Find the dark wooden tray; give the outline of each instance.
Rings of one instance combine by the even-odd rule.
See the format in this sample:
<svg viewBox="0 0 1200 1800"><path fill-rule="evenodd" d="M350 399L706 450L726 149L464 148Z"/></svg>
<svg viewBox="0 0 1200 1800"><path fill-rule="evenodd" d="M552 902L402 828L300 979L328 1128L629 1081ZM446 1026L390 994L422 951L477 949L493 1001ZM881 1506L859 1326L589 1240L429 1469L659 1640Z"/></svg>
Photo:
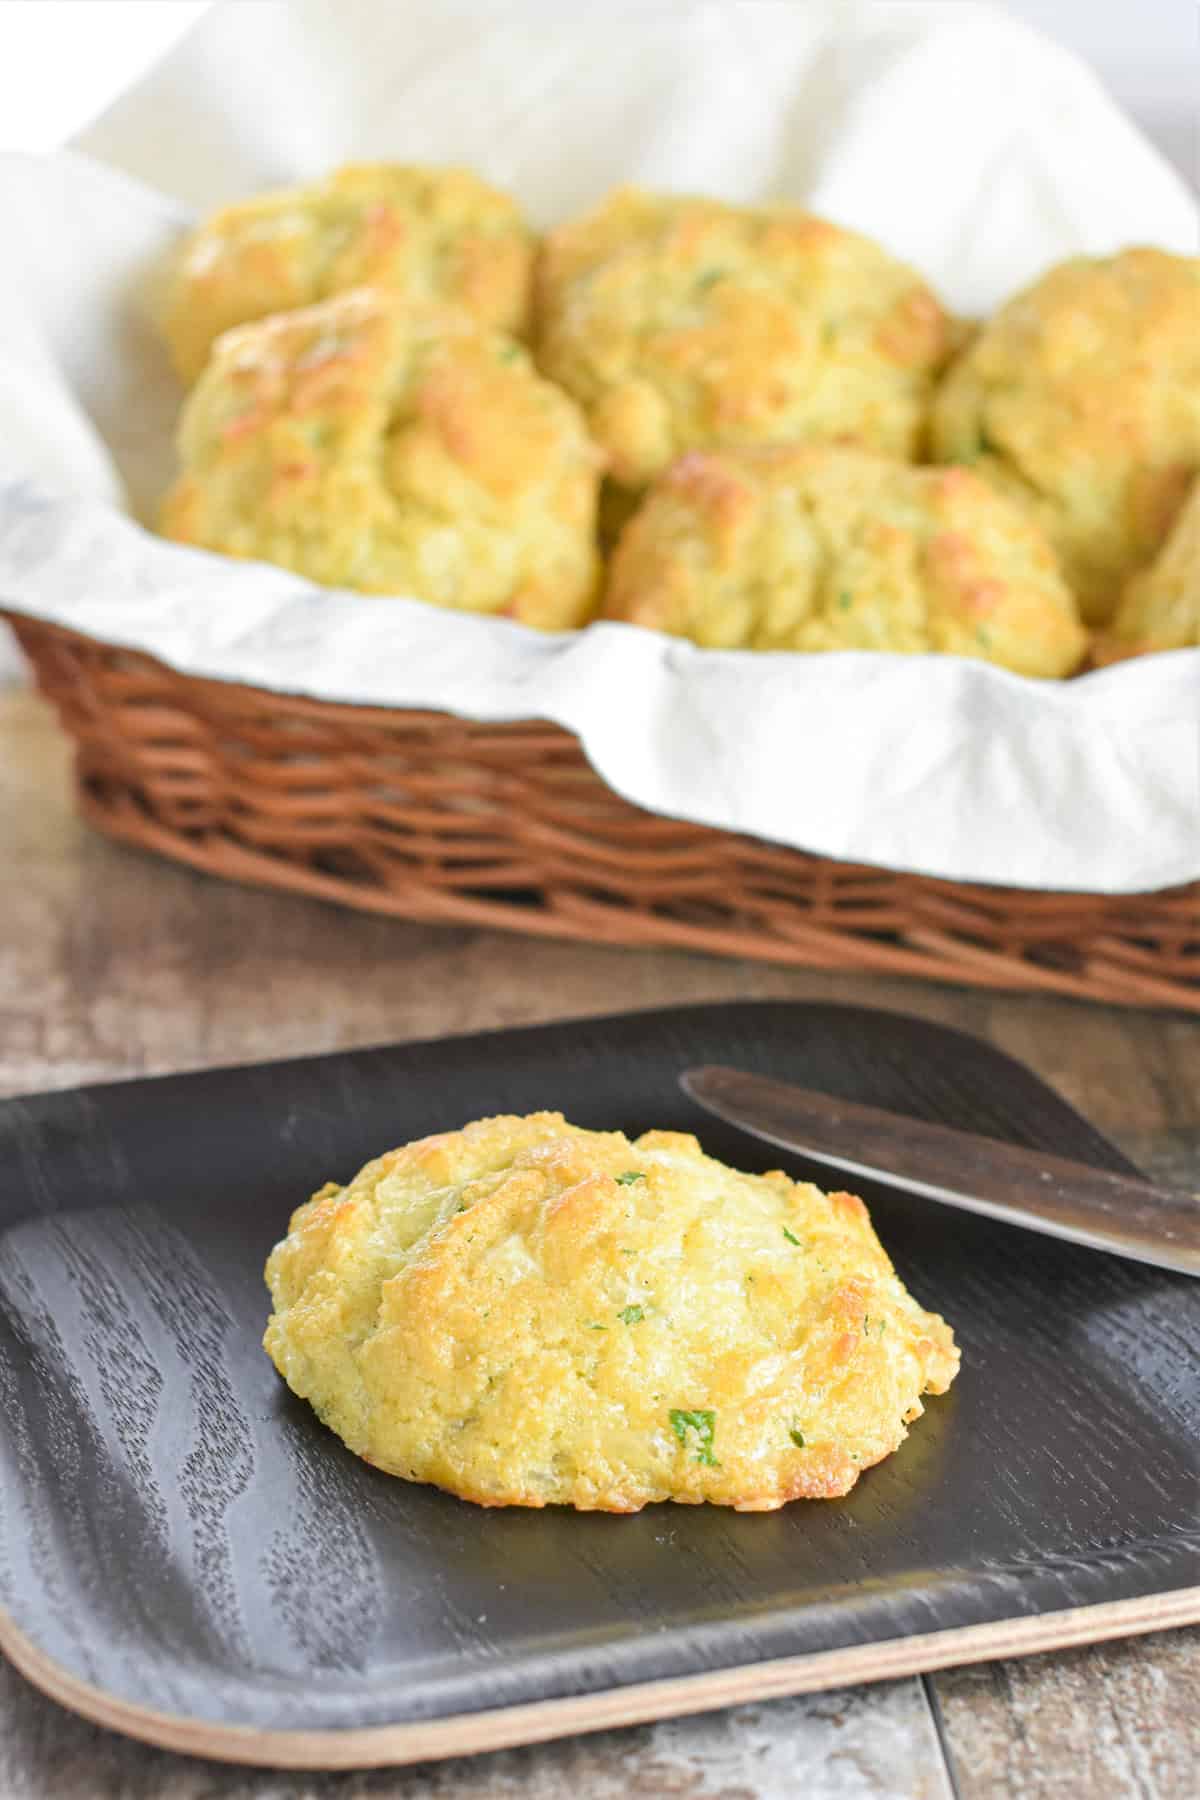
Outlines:
<svg viewBox="0 0 1200 1800"><path fill-rule="evenodd" d="M97 1721L181 1750L282 1766L355 1766L452 1754L761 1697L1085 1641L1200 1618L1200 1285L878 1189L864 1190L880 1233L920 1300L948 1313L965 1349L962 1376L897 1453L840 1502L799 1503L772 1516L659 1506L634 1517L482 1510L389 1478L354 1460L281 1385L258 1345L268 1309L261 1263L298 1200L387 1146L488 1112L558 1106L581 1125L694 1128L713 1152L750 1169L780 1158L700 1115L675 1088L687 1062L723 1060L917 1115L1126 1169L1121 1156L1030 1072L986 1045L931 1023L857 1008L769 1004L695 1007L111 1086L7 1102L0 1117L0 1645L37 1684Z"/></svg>

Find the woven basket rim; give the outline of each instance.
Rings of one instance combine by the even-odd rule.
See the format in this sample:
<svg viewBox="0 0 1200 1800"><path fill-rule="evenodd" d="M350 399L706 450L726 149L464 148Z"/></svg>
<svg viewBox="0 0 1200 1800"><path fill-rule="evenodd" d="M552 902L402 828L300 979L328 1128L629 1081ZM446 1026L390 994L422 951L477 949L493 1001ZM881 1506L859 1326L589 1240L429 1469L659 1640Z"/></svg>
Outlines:
<svg viewBox="0 0 1200 1800"><path fill-rule="evenodd" d="M1135 890L1024 887L975 879L961 880L885 863L823 858L822 854L754 833L711 826L679 814L653 811L617 792L596 772L576 734L554 720L532 713L509 719L481 719L443 709L325 699L222 677L195 674L178 668L154 654L45 619L6 600L0 604L0 618L7 619L23 643L27 631L47 634L88 651L129 658L132 664L152 670L171 683L182 683L198 701L208 697L222 706L231 703L251 714L266 703L285 704L291 713L315 722L341 717L363 727L386 728L401 720L426 723L433 732L444 722L452 722L466 730L541 733L544 743L570 741L604 789L646 816L687 829L735 840L789 857L803 856L836 863L839 869L868 876L890 876L899 881L914 881L951 894L978 894L1033 903L1079 905L1094 902L1098 910L1108 903L1152 896L1158 899L1200 893L1200 879Z"/></svg>
<svg viewBox="0 0 1200 1800"><path fill-rule="evenodd" d="M17 634L75 744L76 779L82 816L108 836L224 879L294 891L363 910L426 922L490 927L579 941L678 949L797 965L929 978L1200 1013L1200 883L1138 896L1028 892L847 864L639 809L603 783L568 730L550 721L482 722L414 709L366 708L183 675L142 652L121 650L79 632L14 617Z"/></svg>

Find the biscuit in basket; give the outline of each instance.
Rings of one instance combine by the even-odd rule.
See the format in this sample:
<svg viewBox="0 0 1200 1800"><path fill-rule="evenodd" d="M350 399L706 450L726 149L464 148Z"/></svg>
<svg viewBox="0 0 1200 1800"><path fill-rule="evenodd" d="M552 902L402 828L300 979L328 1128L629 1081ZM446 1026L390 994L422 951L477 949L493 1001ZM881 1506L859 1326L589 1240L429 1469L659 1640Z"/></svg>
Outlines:
<svg viewBox="0 0 1200 1800"><path fill-rule="evenodd" d="M185 407L179 436L184 473L166 501L161 524L166 536L228 554L276 562L328 586L413 596L450 608L508 616L549 630L578 626L593 609L596 582L595 515L600 459L574 402L534 370L527 352L512 339L477 329L463 314L424 310L375 290L359 290L317 305L252 323L224 335Z"/></svg>
<svg viewBox="0 0 1200 1800"><path fill-rule="evenodd" d="M548 234L539 259L536 288L538 352L542 366L585 405L593 433L610 456L612 477L627 487L640 488L688 449L792 440L856 442L905 459L919 450L933 378L951 347L952 322L919 276L868 239L792 207L741 207L706 199L660 196L625 187L611 194L597 210Z"/></svg>
<svg viewBox="0 0 1200 1800"><path fill-rule="evenodd" d="M949 368L932 409L932 448L939 461L965 463L1023 505L1046 531L1090 624L1110 619L1128 577L1157 553L1200 463L1200 260L1137 247L1107 259L1075 259L1057 267L1002 307Z"/></svg>
<svg viewBox="0 0 1200 1800"><path fill-rule="evenodd" d="M214 214L187 240L171 272L163 326L180 375L189 383L200 374L215 338L231 327L275 312L308 305L354 286L376 285L426 303L459 305L481 324L519 336L527 327L534 239L515 202L467 169L374 164L345 166L323 180L241 201Z"/></svg>
<svg viewBox="0 0 1200 1800"><path fill-rule="evenodd" d="M965 469L917 468L853 449L806 446L689 454L659 480L623 532L612 563L604 609L606 616L685 636L707 647L805 651L854 650L951 653L991 661L1030 676L1065 676L1080 663L1087 638L1045 539L1020 510Z"/></svg>
<svg viewBox="0 0 1200 1800"><path fill-rule="evenodd" d="M627 1513L664 1499L770 1511L798 1497L837 1497L903 1442L926 1394L946 1391L960 1361L950 1327L908 1295L876 1237L862 1201L773 1175L743 1175L704 1155L694 1137L654 1130L637 1139L576 1128L554 1113L492 1118L410 1144L370 1163L345 1187L331 1184L297 1210L265 1268L274 1308L263 1342L283 1378L358 1455L392 1473L488 1505L562 1505Z"/></svg>
<svg viewBox="0 0 1200 1800"><path fill-rule="evenodd" d="M1097 638L1096 659L1102 663L1151 652L1200 646L1200 476L1156 561L1129 582L1110 629Z"/></svg>

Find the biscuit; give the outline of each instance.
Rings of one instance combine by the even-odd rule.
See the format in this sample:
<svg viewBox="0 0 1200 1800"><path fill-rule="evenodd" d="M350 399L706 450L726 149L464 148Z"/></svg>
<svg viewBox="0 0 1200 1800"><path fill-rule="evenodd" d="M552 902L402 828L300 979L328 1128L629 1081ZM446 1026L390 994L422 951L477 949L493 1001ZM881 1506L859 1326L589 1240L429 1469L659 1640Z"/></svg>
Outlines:
<svg viewBox="0 0 1200 1800"><path fill-rule="evenodd" d="M362 290L241 327L223 337L184 409L179 441L184 473L163 506L162 530L182 542L280 564L325 585L421 598L446 607L507 616L551 630L578 626L593 610L596 584L595 516L600 460L575 403L536 372L525 350L509 338L479 330L463 315L427 311L373 290Z"/></svg>
<svg viewBox="0 0 1200 1800"><path fill-rule="evenodd" d="M538 361L585 406L593 433L610 456L612 477L626 487L641 488L686 450L785 441L854 441L897 457L911 458L919 449L934 376L951 347L952 323L926 283L870 240L792 207L738 207L707 199L660 196L625 187L614 192L595 211L548 234L539 257L536 281Z"/></svg>
<svg viewBox="0 0 1200 1800"><path fill-rule="evenodd" d="M1127 579L1158 551L1200 461L1200 260L1137 247L1107 259L1076 259L1058 266L999 310L949 368L934 402L931 425L932 451L940 461L964 463L1024 506L1046 531L1089 624L1109 620Z"/></svg>
<svg viewBox="0 0 1200 1800"><path fill-rule="evenodd" d="M426 304L460 306L484 326L521 336L528 324L534 240L515 202L466 169L373 164L344 167L322 181L245 200L217 212L187 240L171 272L163 325L178 371L189 384L198 376L217 337L230 327L277 312L308 305L355 286L374 285Z"/></svg>
<svg viewBox="0 0 1200 1800"><path fill-rule="evenodd" d="M663 1499L770 1511L797 1497L837 1497L903 1442L925 1394L945 1392L960 1361L950 1328L909 1296L874 1234L863 1202L773 1174L743 1175L704 1155L694 1137L654 1130L637 1139L575 1128L556 1113L491 1118L410 1144L370 1163L347 1185L330 1184L297 1210L265 1268L274 1308L263 1343L281 1375L356 1454L383 1469L487 1505L561 1505L628 1513Z"/></svg>
<svg viewBox="0 0 1200 1800"><path fill-rule="evenodd" d="M1064 676L1079 665L1087 638L1042 534L1021 511L965 469L916 468L857 450L810 446L686 455L655 485L622 535L611 565L604 615L693 639L705 647L803 651L856 650L951 653L991 661L1030 676Z"/></svg>
<svg viewBox="0 0 1200 1800"><path fill-rule="evenodd" d="M1097 637L1096 660L1103 663L1152 652L1200 646L1200 481L1198 477L1169 537L1153 564L1130 580L1109 630Z"/></svg>

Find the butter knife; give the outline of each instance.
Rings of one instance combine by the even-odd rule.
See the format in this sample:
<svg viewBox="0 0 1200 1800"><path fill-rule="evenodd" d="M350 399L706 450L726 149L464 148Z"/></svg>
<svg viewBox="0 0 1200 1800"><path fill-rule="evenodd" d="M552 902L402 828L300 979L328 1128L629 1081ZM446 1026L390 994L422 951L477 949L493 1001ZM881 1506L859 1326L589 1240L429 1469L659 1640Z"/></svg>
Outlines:
<svg viewBox="0 0 1200 1800"><path fill-rule="evenodd" d="M687 1069L679 1079L683 1090L705 1110L763 1140L856 1177L864 1177L946 1204L1078 1244L1200 1278L1200 1197L1051 1155L859 1104L733 1068L711 1065Z"/></svg>

